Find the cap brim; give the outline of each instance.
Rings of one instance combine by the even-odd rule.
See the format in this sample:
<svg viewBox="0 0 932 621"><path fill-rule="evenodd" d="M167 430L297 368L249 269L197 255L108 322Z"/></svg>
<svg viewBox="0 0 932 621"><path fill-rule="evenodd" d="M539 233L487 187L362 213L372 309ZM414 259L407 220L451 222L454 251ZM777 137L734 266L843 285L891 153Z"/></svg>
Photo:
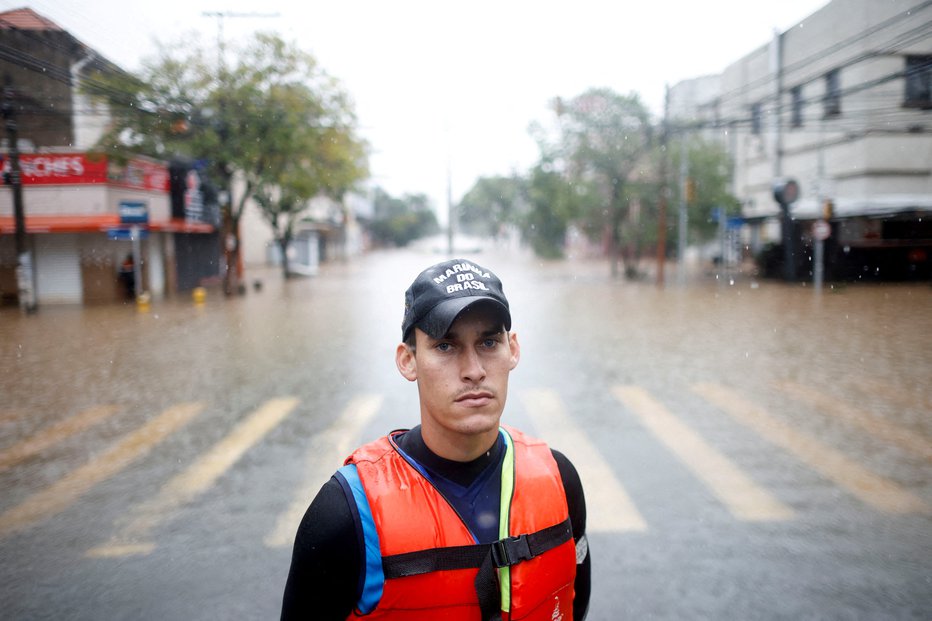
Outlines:
<svg viewBox="0 0 932 621"><path fill-rule="evenodd" d="M492 298L484 297L469 296L445 300L429 311L422 320L415 325L432 338L439 339L445 336L458 316L471 307L482 304L488 304L500 312L504 319L503 324L506 330L510 330L511 326L510 310L499 301Z"/></svg>

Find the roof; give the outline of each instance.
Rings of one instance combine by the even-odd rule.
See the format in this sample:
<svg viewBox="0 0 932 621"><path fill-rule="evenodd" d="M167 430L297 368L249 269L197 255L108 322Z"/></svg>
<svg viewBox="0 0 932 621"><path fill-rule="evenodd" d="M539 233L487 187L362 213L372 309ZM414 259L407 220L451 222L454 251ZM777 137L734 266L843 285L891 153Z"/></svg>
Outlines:
<svg viewBox="0 0 932 621"><path fill-rule="evenodd" d="M21 8L0 13L0 29L16 29L23 30L52 31L64 31L61 27L29 8Z"/></svg>

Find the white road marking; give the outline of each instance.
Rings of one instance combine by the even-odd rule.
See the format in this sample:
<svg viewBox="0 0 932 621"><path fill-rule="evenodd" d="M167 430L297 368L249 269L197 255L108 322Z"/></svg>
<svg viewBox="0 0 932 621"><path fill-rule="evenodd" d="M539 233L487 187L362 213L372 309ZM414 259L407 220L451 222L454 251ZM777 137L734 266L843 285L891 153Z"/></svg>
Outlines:
<svg viewBox="0 0 932 621"><path fill-rule="evenodd" d="M794 511L755 483L730 460L712 447L697 433L641 388L636 386L615 386L612 391L616 398L638 417L647 429L685 464L719 499L736 518L747 521L770 521L790 519Z"/></svg>
<svg viewBox="0 0 932 621"><path fill-rule="evenodd" d="M118 411L118 407L114 405L99 405L59 421L40 431L34 435L0 452L0 472L36 455L73 435L91 427L101 422Z"/></svg>
<svg viewBox="0 0 932 621"><path fill-rule="evenodd" d="M306 470L309 474L307 481L296 493L290 506L279 517L273 530L263 539L266 547L275 548L285 547L292 544L297 529L310 502L321 486L343 462L358 442L361 432L374 417L381 407L383 399L380 395L365 395L354 398L346 407L338 418L326 429L312 438L308 449Z"/></svg>
<svg viewBox="0 0 932 621"><path fill-rule="evenodd" d="M559 441L559 446L554 446L570 458L580 475L587 501L587 532L618 532L647 530L647 525L628 494L596 447L568 416L558 395L553 391L544 389L522 391L519 396L541 437L554 441Z"/></svg>
<svg viewBox="0 0 932 621"><path fill-rule="evenodd" d="M874 438L888 442L932 462L932 443L919 432L908 430L879 418L864 410L810 387L791 381L777 382L778 388L792 397L808 404L824 413L858 426L865 430Z"/></svg>
<svg viewBox="0 0 932 621"><path fill-rule="evenodd" d="M692 390L730 415L737 421L752 429L765 439L792 454L827 478L868 504L881 511L897 514L928 512L929 508L920 498L893 482L875 474L831 447L795 429L788 424L776 418L731 390L714 383L699 383L692 386Z"/></svg>
<svg viewBox="0 0 932 621"><path fill-rule="evenodd" d="M186 403L173 406L126 436L113 447L29 498L19 505L0 515L0 536L21 530L33 522L61 512L99 482L117 473L150 451L154 446L188 422L206 407L200 403Z"/></svg>
<svg viewBox="0 0 932 621"><path fill-rule="evenodd" d="M298 405L298 398L284 397L270 400L234 427L230 433L185 470L166 483L156 496L134 508L118 531L117 535L108 543L88 551L88 556L106 557L148 553L155 547L150 538L153 530L173 515L175 511L191 501L206 490L248 450L281 422Z"/></svg>

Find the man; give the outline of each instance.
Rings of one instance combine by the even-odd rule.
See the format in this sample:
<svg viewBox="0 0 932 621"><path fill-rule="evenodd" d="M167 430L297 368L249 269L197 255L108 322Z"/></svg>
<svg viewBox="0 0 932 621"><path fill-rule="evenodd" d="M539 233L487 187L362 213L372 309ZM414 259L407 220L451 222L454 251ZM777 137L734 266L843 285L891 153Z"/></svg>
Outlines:
<svg viewBox="0 0 932 621"><path fill-rule="evenodd" d="M283 602L282 619L342 620L357 617L406 621L514 619L557 621L582 620L587 612L590 589L590 562L585 534L585 501L577 472L564 456L513 428L500 426L510 374L520 359L520 349L500 280L490 271L470 261L448 260L421 272L406 292L401 344L396 348L396 364L403 378L417 383L420 405L420 425L408 431L398 431L357 449L314 498L298 530Z"/></svg>

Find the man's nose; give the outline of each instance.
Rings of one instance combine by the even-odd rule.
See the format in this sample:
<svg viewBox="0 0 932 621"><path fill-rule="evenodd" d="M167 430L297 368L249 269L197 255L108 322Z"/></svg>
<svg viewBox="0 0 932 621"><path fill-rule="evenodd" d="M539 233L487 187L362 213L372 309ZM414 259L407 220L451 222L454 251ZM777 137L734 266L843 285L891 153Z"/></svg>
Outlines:
<svg viewBox="0 0 932 621"><path fill-rule="evenodd" d="M463 379L466 381L477 382L482 381L485 377L485 370L478 352L473 349L468 349L464 354L461 371Z"/></svg>

